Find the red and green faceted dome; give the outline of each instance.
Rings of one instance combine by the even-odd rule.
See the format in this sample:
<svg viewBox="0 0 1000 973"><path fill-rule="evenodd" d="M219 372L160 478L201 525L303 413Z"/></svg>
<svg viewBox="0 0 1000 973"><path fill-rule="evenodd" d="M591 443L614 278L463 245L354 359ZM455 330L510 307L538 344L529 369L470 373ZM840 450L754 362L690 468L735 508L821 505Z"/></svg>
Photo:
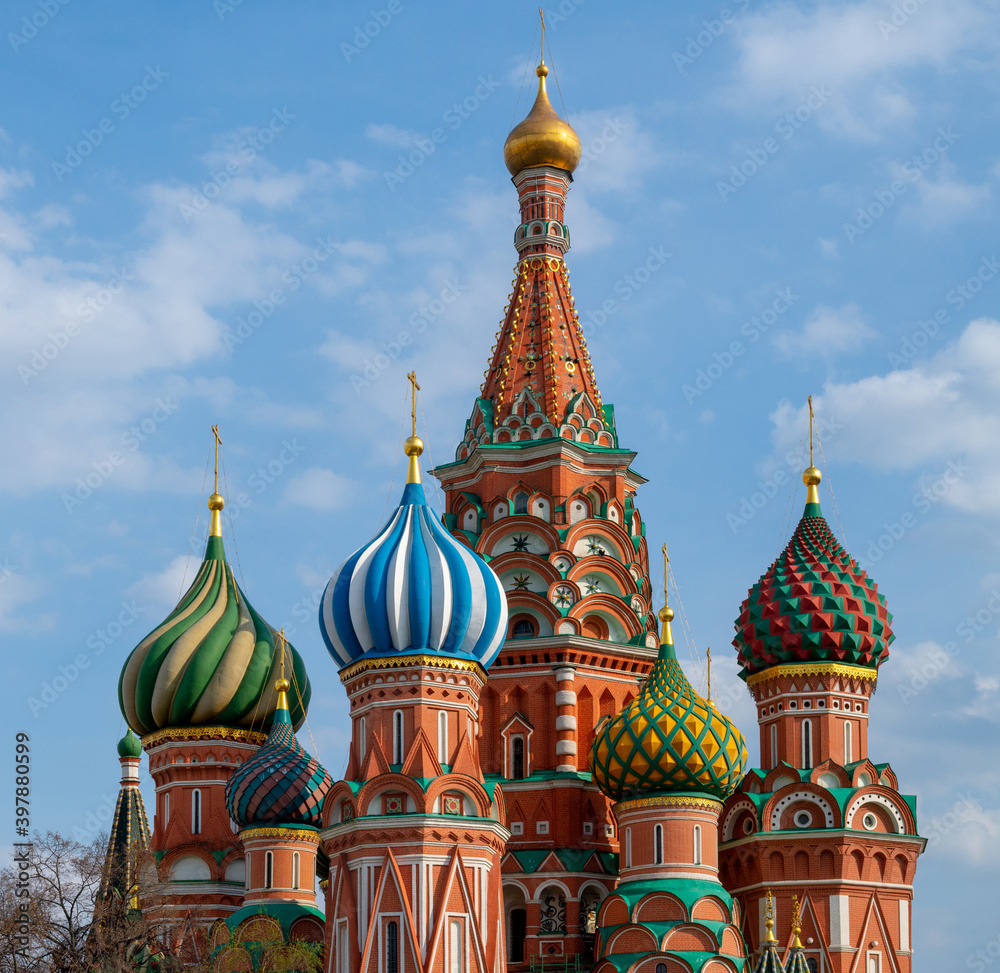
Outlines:
<svg viewBox="0 0 1000 973"><path fill-rule="evenodd" d="M809 502L795 531L784 550L754 586L742 604L733 644L738 651L742 679L776 665L825 662L847 664L877 669L888 656L888 646L894 638L884 596L879 593L876 585L841 546L824 518L818 502Z"/></svg>

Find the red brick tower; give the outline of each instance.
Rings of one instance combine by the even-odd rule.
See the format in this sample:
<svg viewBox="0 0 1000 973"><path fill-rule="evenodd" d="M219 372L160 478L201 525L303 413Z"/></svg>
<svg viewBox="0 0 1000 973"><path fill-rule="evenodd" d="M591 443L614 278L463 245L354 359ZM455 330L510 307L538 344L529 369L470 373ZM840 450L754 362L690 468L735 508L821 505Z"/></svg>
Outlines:
<svg viewBox="0 0 1000 973"><path fill-rule="evenodd" d="M751 590L736 625L741 674L757 703L762 767L750 771L724 807L721 820L720 871L723 882L743 906L747 947L756 952L764 938L768 888L774 892L778 929L792 927L797 896L801 910L802 961L820 973L909 973L912 969L911 907L916 860L926 842L916 832L915 797L900 794L890 765L869 760L867 728L870 700L893 635L884 597L837 541L822 515L817 492L821 472L810 464L802 477L809 490L804 515L785 550Z"/></svg>
<svg viewBox="0 0 1000 973"><path fill-rule="evenodd" d="M485 781L480 765L479 701L489 665L503 641L508 614L497 575L444 529L426 501L416 462L423 445L414 434L405 444L411 467L400 505L378 536L341 564L328 585L320 611L321 629L331 653L341 665L340 675L351 703L352 741L346 778L333 786L324 803L322 841L330 866L326 895L327 971L340 973L503 973L504 941L500 863L508 833L501 786Z"/></svg>
<svg viewBox="0 0 1000 973"><path fill-rule="evenodd" d="M512 835L503 864L508 966L518 968L533 956L589 955L598 904L616 884L618 839L609 801L592 782L587 758L598 722L629 704L655 660L658 647L644 528L633 498L644 479L630 468L636 454L619 446L612 407L602 402L572 297L564 256L570 245L564 205L581 149L575 131L553 110L546 93L547 66L538 67L539 89L533 108L505 141L505 160L518 193L522 221L513 238L518 254L511 293L483 385L453 463L434 469L446 493L445 525L465 544L482 555L501 578L509 607L507 639L492 667L481 701L481 759L487 782L502 781Z"/></svg>

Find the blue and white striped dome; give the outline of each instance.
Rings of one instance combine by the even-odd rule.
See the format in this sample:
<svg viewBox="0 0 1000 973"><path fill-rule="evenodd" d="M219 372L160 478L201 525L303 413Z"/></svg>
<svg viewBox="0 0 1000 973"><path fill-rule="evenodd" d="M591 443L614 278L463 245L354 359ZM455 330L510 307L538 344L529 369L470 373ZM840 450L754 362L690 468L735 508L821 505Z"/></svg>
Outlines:
<svg viewBox="0 0 1000 973"><path fill-rule="evenodd" d="M505 639L508 615L506 598L499 578L481 557L461 544L443 527L427 503L421 483L408 482L398 509L378 535L346 560L330 578L320 606L320 627L328 649L341 668L363 657L380 658L406 654L426 654L475 661L488 668Z"/></svg>

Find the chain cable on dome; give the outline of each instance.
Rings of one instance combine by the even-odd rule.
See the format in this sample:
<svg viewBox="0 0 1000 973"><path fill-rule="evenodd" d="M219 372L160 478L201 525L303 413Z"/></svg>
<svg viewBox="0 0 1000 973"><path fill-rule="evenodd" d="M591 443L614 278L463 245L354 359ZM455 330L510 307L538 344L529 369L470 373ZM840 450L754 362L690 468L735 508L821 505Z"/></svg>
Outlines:
<svg viewBox="0 0 1000 973"><path fill-rule="evenodd" d="M553 76L556 82L557 90L563 109L564 116L567 122L569 121L569 114L564 101L558 79L551 50L551 44L547 44L548 48ZM539 7L539 13L541 21L541 39L542 59L544 62L544 55L546 44L546 37L545 30L544 15L541 7Z"/></svg>
<svg viewBox="0 0 1000 973"><path fill-rule="evenodd" d="M795 503L798 492L800 477L793 474L791 485L787 495L786 504L778 536L775 558L779 557L786 539L786 533L790 528L796 507ZM799 469L799 458L803 456L803 445L807 424L804 419L795 455L795 470Z"/></svg>
<svg viewBox="0 0 1000 973"><path fill-rule="evenodd" d="M693 664L697 670L701 681L705 682L705 669L698 655L696 643L686 615L675 574L671 568L666 543L663 547L664 561L664 581L665 605L668 601L667 596L668 584L672 583L674 594L679 610L682 630L684 634L686 646Z"/></svg>
<svg viewBox="0 0 1000 973"><path fill-rule="evenodd" d="M839 511L828 470L827 463L821 440L817 432L816 440L820 448L821 460L823 464L823 475L826 480L827 490L830 497L838 530L845 550L850 550L846 533Z"/></svg>
<svg viewBox="0 0 1000 973"><path fill-rule="evenodd" d="M528 54L525 63L524 72L515 105L510 126L510 130L514 128L516 122L521 99L524 89L529 67L533 59L532 56L534 48L534 43L538 30L537 25L533 34Z"/></svg>
<svg viewBox="0 0 1000 973"><path fill-rule="evenodd" d="M185 590L186 577L190 567L191 557L193 556L195 541L196 541L202 506L204 499L205 486L207 482L207 476L209 461L206 459L206 464L198 507L198 512L196 516L196 520L190 544L189 551L178 595L178 604Z"/></svg>
<svg viewBox="0 0 1000 973"><path fill-rule="evenodd" d="M240 579L245 586L246 583L245 578L243 574L239 556L232 516L231 507L229 513L225 521L228 531L236 561ZM223 482L227 497L229 494L228 482L227 478L224 459L224 455L222 459ZM239 589L234 580L234 592L238 606L239 602Z"/></svg>
<svg viewBox="0 0 1000 973"><path fill-rule="evenodd" d="M376 523L376 526L369 538L369 542L377 535L383 524L386 512L393 495L395 477L398 469L400 453L402 448L403 436L405 425L405 410L404 417L401 421L399 438L397 445L397 451L394 463L393 473L382 512ZM406 394L404 390L404 404Z"/></svg>

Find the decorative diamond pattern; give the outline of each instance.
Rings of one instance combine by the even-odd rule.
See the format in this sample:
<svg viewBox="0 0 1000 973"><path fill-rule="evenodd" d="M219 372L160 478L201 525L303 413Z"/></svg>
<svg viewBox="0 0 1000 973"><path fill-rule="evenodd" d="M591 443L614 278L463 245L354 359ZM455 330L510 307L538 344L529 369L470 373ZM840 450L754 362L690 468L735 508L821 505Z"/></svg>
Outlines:
<svg viewBox="0 0 1000 973"><path fill-rule="evenodd" d="M724 800L734 791L743 774L748 758L742 735L730 721L695 692L680 667L672 646L662 645L658 661L640 695L625 709L608 722L595 740L591 753L591 766L595 782L605 794L616 801L644 794L677 791L700 791Z"/></svg>
<svg viewBox="0 0 1000 973"><path fill-rule="evenodd" d="M732 643L738 651L742 678L779 664L828 661L877 668L888 657L888 645L892 642L891 615L876 585L839 544L816 504L810 504L783 552L749 592L735 625L737 633Z"/></svg>

